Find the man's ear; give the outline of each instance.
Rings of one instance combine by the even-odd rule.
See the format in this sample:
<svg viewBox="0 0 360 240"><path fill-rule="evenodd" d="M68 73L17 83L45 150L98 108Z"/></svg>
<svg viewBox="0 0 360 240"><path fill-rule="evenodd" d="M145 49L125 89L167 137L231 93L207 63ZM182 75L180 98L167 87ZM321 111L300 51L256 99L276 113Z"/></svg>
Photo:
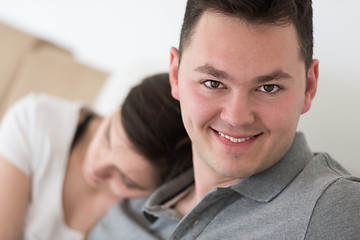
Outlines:
<svg viewBox="0 0 360 240"><path fill-rule="evenodd" d="M315 96L317 89L318 80L319 74L319 60L315 59L314 59L311 64L308 70L307 75L307 88L305 94L305 98L303 108L301 114L308 112L311 106L312 101Z"/></svg>
<svg viewBox="0 0 360 240"><path fill-rule="evenodd" d="M174 98L178 100L179 100L178 78L179 60L178 51L176 48L172 47L170 50L170 68L169 77L171 88L171 93Z"/></svg>

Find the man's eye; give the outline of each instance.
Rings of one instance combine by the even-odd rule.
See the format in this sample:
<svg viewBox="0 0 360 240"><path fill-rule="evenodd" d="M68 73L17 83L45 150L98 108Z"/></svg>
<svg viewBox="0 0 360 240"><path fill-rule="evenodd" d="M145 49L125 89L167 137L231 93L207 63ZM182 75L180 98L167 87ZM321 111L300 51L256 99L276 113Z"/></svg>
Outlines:
<svg viewBox="0 0 360 240"><path fill-rule="evenodd" d="M267 84L269 85L264 85L258 88L258 92L259 91L267 93L277 93L280 89L280 87L274 84Z"/></svg>
<svg viewBox="0 0 360 240"><path fill-rule="evenodd" d="M225 87L221 82L212 80L208 80L204 82L205 85L210 88L218 89L225 88Z"/></svg>

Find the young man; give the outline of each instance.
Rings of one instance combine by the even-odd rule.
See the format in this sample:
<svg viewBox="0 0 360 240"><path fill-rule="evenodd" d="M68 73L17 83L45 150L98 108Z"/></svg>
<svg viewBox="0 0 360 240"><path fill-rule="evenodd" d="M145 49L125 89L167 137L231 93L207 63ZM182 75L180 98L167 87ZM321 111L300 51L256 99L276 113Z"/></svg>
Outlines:
<svg viewBox="0 0 360 240"><path fill-rule="evenodd" d="M145 200L125 201L116 206L91 234L92 239L315 239L360 239L360 179L353 177L327 154L315 154L310 151L302 134L295 132L300 116L309 110L317 88L319 61L312 59L313 38L312 33L312 11L311 0L236 0L188 0L181 36L179 50L171 48L170 80L173 96L180 101L184 125L192 141L194 169L160 188L146 200L142 211L138 210Z"/></svg>

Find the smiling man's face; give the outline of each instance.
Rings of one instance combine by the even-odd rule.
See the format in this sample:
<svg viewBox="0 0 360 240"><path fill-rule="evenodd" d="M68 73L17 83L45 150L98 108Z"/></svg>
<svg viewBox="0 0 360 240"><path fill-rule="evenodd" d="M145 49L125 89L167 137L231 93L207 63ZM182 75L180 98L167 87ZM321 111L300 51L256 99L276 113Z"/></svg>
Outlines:
<svg viewBox="0 0 360 240"><path fill-rule="evenodd" d="M296 32L293 26L256 25L250 24L235 18L219 14L205 13L200 20L191 38L191 42L184 50L179 67L177 49L172 49L170 76L173 97L179 99L185 127L192 141L195 171L205 171L212 174L216 178L242 179L267 169L278 161L288 150L294 138L300 115L308 111L316 91L318 65L318 61L314 60L308 72L305 71L304 61L300 56L299 46ZM306 74L308 78L308 84L306 87Z"/></svg>

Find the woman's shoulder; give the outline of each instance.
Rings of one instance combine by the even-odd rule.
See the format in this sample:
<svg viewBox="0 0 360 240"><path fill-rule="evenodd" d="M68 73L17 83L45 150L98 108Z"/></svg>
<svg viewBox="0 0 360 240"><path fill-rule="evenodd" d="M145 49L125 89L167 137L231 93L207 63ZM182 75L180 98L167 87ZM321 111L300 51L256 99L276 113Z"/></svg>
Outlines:
<svg viewBox="0 0 360 240"><path fill-rule="evenodd" d="M81 104L76 103L46 94L30 94L15 102L7 112L2 120L0 127L0 153L9 160L21 168L29 177L35 170L35 165L40 165L36 163L42 159L42 154L45 154L44 150L45 146L50 147L52 151L60 152L64 152L70 144L72 138L77 124Z"/></svg>
<svg viewBox="0 0 360 240"><path fill-rule="evenodd" d="M64 111L71 110L78 110L82 104L79 102L74 102L55 96L43 93L30 93L15 102L9 109L3 119L10 116L14 116L22 118L26 118L28 121L33 118L39 118L44 116L49 117L54 116L54 117Z"/></svg>

